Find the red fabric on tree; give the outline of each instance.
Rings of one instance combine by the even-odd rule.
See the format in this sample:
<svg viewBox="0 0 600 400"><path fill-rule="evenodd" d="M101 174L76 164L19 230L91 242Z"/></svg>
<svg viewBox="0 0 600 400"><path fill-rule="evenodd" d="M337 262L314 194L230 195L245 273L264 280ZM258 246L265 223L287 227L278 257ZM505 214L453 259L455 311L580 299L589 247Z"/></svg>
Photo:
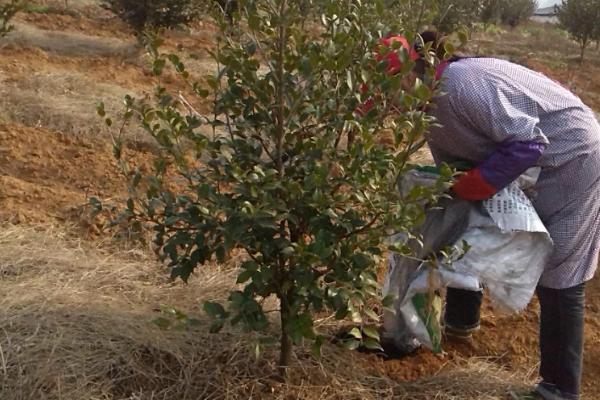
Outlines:
<svg viewBox="0 0 600 400"><path fill-rule="evenodd" d="M493 196L497 191L497 189L485 180L481 174L479 168L475 168L468 171L457 179L452 187L453 191L462 199L474 201L481 200L485 200Z"/></svg>

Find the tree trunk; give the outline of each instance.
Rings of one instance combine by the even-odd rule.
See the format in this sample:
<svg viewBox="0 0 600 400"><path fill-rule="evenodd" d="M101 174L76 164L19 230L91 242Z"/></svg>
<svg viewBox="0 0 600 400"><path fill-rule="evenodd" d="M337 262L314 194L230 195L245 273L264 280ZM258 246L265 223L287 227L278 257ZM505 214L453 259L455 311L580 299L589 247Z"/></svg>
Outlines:
<svg viewBox="0 0 600 400"><path fill-rule="evenodd" d="M580 64L583 64L584 59L584 55L586 46L586 44L585 44L581 46L580 59Z"/></svg>
<svg viewBox="0 0 600 400"><path fill-rule="evenodd" d="M287 296L281 296L280 301L280 314L281 326L280 349L280 356L278 366L280 377L285 380L287 373L287 369L291 362L293 344L290 336L287 330L287 326L290 315L290 305Z"/></svg>

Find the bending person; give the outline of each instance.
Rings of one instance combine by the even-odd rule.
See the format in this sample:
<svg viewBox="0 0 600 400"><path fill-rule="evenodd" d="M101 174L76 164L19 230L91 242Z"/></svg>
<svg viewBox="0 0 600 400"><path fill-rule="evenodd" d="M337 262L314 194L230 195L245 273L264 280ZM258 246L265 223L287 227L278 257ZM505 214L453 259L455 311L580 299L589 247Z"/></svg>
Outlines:
<svg viewBox="0 0 600 400"><path fill-rule="evenodd" d="M455 182L453 190L456 195L467 200L477 201L487 199L506 186L530 167L541 166L541 172L531 201L554 241L554 251L538 283L537 294L540 304L540 373L542 380L530 395L534 398L579 400L583 352L584 296L585 282L594 277L600 248L600 126L593 112L579 98L556 82L541 74L507 61L491 58L456 57L439 65L436 76L441 79L441 95L434 99L435 106L430 110L442 126L431 129L426 138L436 163L468 163L476 167L468 171ZM445 329L447 334L466 337L479 328L479 310L482 293L450 289L446 301ZM413 55L415 50L408 47L406 39L398 37L398 41ZM424 33L423 40L435 42L436 34Z"/></svg>

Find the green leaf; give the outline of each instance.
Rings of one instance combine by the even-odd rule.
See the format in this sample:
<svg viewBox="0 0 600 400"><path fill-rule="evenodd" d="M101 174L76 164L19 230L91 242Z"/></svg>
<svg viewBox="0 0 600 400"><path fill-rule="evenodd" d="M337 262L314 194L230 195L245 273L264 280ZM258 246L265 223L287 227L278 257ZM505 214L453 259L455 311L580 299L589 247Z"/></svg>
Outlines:
<svg viewBox="0 0 600 400"><path fill-rule="evenodd" d="M215 302L205 301L203 305L204 310L210 317L215 318L222 318L226 316L226 312L224 308L221 304Z"/></svg>
<svg viewBox="0 0 600 400"><path fill-rule="evenodd" d="M188 326L193 328L202 326L204 324L198 319L194 318L190 318L186 320L187 327Z"/></svg>
<svg viewBox="0 0 600 400"><path fill-rule="evenodd" d="M161 75L166 64L166 63L165 59L161 58L158 58L153 62L153 66L152 70L153 74L157 76Z"/></svg>
<svg viewBox="0 0 600 400"><path fill-rule="evenodd" d="M212 333L217 333L221 331L224 325L224 320L219 319L212 322L209 328L209 332Z"/></svg>
<svg viewBox="0 0 600 400"><path fill-rule="evenodd" d="M383 351L383 349L380 344L379 341L371 338L368 338L363 341L363 345L368 349L375 350Z"/></svg>
<svg viewBox="0 0 600 400"><path fill-rule="evenodd" d="M254 350L255 360L259 360L260 359L261 351L261 346L259 342L257 342L256 344L255 342Z"/></svg>
<svg viewBox="0 0 600 400"><path fill-rule="evenodd" d="M103 102L101 102L97 105L96 109L97 113L100 117L105 117L106 113L105 110L105 106Z"/></svg>
<svg viewBox="0 0 600 400"><path fill-rule="evenodd" d="M335 314L335 319L337 320L341 320L347 317L349 311L347 307L343 307L339 309L338 309Z"/></svg>
<svg viewBox="0 0 600 400"><path fill-rule="evenodd" d="M332 219L337 219L338 217L338 215L331 209L329 208L325 210L324 214L331 218Z"/></svg>
<svg viewBox="0 0 600 400"><path fill-rule="evenodd" d="M293 247L290 246L283 248L281 251L282 254L286 256L290 256L294 254L295 250Z"/></svg>
<svg viewBox="0 0 600 400"><path fill-rule="evenodd" d="M101 201L95 197L91 197L89 200L90 205L91 205L95 212L99 212L102 211L103 207Z"/></svg>
<svg viewBox="0 0 600 400"><path fill-rule="evenodd" d="M248 17L248 25L251 30L256 31L260 29L260 19L255 13L251 13Z"/></svg>
<svg viewBox="0 0 600 400"><path fill-rule="evenodd" d="M370 338L374 339L378 341L380 340L380 337L378 332L377 329L374 328L369 326L364 326L362 329L364 334Z"/></svg>
<svg viewBox="0 0 600 400"><path fill-rule="evenodd" d="M209 95L210 94L208 90L199 88L197 89L195 89L195 93L202 98L207 98Z"/></svg>
<svg viewBox="0 0 600 400"><path fill-rule="evenodd" d="M348 336L349 335L357 339L362 339L362 335L360 329L356 327L354 327L348 332Z"/></svg>
<svg viewBox="0 0 600 400"><path fill-rule="evenodd" d="M351 339L347 339L349 340L345 340L342 342L343 346L349 350L355 350L360 346L360 342L359 340Z"/></svg>
<svg viewBox="0 0 600 400"><path fill-rule="evenodd" d="M370 266L372 262L372 258L367 255L363 253L357 253L352 256L352 260L355 266L360 269L364 269Z"/></svg>
<svg viewBox="0 0 600 400"><path fill-rule="evenodd" d="M242 272L238 275L238 277L236 283L239 284L245 283L247 281L255 274L255 271L246 270Z"/></svg>
<svg viewBox="0 0 600 400"><path fill-rule="evenodd" d="M456 50L454 46L450 41L446 41L444 44L444 49L446 54L445 57L449 57L454 54Z"/></svg>
<svg viewBox="0 0 600 400"><path fill-rule="evenodd" d="M223 245L220 245L216 248L215 253L216 257L218 262L221 263L225 262L226 254L226 253L225 249Z"/></svg>
<svg viewBox="0 0 600 400"><path fill-rule="evenodd" d="M468 42L469 38L469 33L467 29L464 28L457 30L457 34L460 42L463 46Z"/></svg>
<svg viewBox="0 0 600 400"><path fill-rule="evenodd" d="M427 101L431 99L432 95L431 89L426 85L422 84L417 87L415 91L415 95L421 100L423 101Z"/></svg>
<svg viewBox="0 0 600 400"><path fill-rule="evenodd" d="M379 315L376 313L371 309L367 307L366 306L363 310L364 314L368 316L370 318L375 321L379 321Z"/></svg>
<svg viewBox="0 0 600 400"><path fill-rule="evenodd" d="M315 358L320 358L322 354L322 346L324 342L325 338L323 336L319 335L318 335L312 344L311 348L311 352Z"/></svg>
<svg viewBox="0 0 600 400"><path fill-rule="evenodd" d="M139 171L136 171L132 180L132 187L135 188L138 186L141 180L142 176Z"/></svg>
<svg viewBox="0 0 600 400"><path fill-rule="evenodd" d="M250 42L245 46L245 50L246 52L249 56L253 56L255 54L257 47L255 42Z"/></svg>

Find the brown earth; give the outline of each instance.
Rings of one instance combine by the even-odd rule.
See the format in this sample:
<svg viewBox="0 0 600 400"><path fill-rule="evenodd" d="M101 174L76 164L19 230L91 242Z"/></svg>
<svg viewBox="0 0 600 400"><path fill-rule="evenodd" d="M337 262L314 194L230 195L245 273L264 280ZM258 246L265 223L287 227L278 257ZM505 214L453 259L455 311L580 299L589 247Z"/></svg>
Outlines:
<svg viewBox="0 0 600 400"><path fill-rule="evenodd" d="M119 198L125 191L125 179L117 172L106 134L94 114L94 99L82 105L84 95L91 93L112 100L121 98L124 93L147 93L153 88L142 57L125 60L122 55L63 54L30 46L26 47L15 44L4 45L0 41L0 84L11 90L0 103L0 117L5 120L0 125L0 221L15 224L43 223L73 226L80 233L98 233L98 226L88 216L88 199L93 196L106 199ZM435 374L447 364L474 357L483 358L521 375L526 382L536 378L537 352L537 305L535 300L524 313L514 316L497 316L487 304L483 313L482 328L471 345L445 343L445 354L435 355L424 349L402 360L382 361L372 354L358 358L365 368L397 380L414 380ZM19 22L38 29L75 33L92 37L108 37L131 44L134 40L121 23L112 18L93 19L89 17L52 14L26 14L19 17ZM584 392L587 399L600 399L600 389L595 383L600 369L600 280L594 279L587 288L586 343L584 375ZM590 63L583 69L575 71L567 64L551 67L532 56L526 56L527 65L567 85L582 96L590 106L600 110L600 65ZM180 33L172 33L167 44L173 48L184 48L205 56L211 42L209 33L201 31L195 39ZM131 154L140 163L148 162L152 154L142 146L138 146ZM196 64L200 72L206 72L210 63L202 60ZM30 107L18 93L27 93L32 102Z"/></svg>
<svg viewBox="0 0 600 400"><path fill-rule="evenodd" d="M118 171L112 152L112 148L106 140L74 137L57 132L11 124L0 124L0 203L2 207L0 214L0 221L7 221L13 223L78 223L87 217L88 204L91 197L110 199L125 192L126 180ZM151 155L141 149L130 155L140 163L147 161Z"/></svg>

